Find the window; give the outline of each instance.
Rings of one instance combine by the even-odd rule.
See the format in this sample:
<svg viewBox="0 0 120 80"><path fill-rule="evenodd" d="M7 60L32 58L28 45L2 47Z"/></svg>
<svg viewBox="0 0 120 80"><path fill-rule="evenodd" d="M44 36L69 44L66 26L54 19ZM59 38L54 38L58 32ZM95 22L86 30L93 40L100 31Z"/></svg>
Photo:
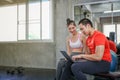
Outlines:
<svg viewBox="0 0 120 80"><path fill-rule="evenodd" d="M30 2L28 6L28 12L29 10L28 20L29 20L28 24L29 22L28 27L28 39L30 40L32 40L37 39L35 40L40 39L41 34L40 31L42 30L40 30L42 26L39 24L41 24L40 21L41 10L40 9L40 2ZM44 13L44 12L43 11L43 13Z"/></svg>
<svg viewBox="0 0 120 80"><path fill-rule="evenodd" d="M117 43L120 43L120 24L117 24Z"/></svg>
<svg viewBox="0 0 120 80"><path fill-rule="evenodd" d="M27 41L31 40L34 41L39 40L37 41L42 40L50 40L54 39L52 37L53 33L52 35L52 29L51 25L49 21L51 20L50 13L51 10L50 5L50 1L48 0L29 0L28 3L20 4L12 6L5 7L1 7L0 10L0 18L1 16L0 22L1 20L0 27L0 41Z"/></svg>
<svg viewBox="0 0 120 80"><path fill-rule="evenodd" d="M26 5L24 4L20 4L22 5L18 5L18 34L17 37L18 35L18 40L26 40Z"/></svg>
<svg viewBox="0 0 120 80"><path fill-rule="evenodd" d="M49 26L50 24L49 20L51 19L49 19L50 17L49 18L50 14L49 8L50 10L49 5L50 7L49 2L44 1L42 4L42 27L43 25L42 30L42 39L47 39L51 38L51 34L48 33L51 33L51 30Z"/></svg>
<svg viewBox="0 0 120 80"><path fill-rule="evenodd" d="M5 7L7 6L3 7L0 7L0 41L17 41L17 6L13 6Z"/></svg>
<svg viewBox="0 0 120 80"><path fill-rule="evenodd" d="M109 33L111 32L115 32L115 25L114 24L112 25L104 25L103 32L105 35L109 37Z"/></svg>
<svg viewBox="0 0 120 80"><path fill-rule="evenodd" d="M114 32L115 33L114 38L115 36L115 40L114 40L117 44L120 43L120 32L119 34L120 28L120 24L111 24L113 25L110 24L108 25L104 25L103 28L103 33L107 36L109 37L110 32Z"/></svg>

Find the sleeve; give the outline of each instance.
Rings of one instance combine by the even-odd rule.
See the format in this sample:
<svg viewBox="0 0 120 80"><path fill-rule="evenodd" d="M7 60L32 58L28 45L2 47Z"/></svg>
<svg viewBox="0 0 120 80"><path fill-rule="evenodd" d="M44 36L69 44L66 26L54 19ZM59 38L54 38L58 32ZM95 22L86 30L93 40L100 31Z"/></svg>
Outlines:
<svg viewBox="0 0 120 80"><path fill-rule="evenodd" d="M97 46L101 45L105 45L105 42L106 38L102 33L101 35L100 33L96 35L95 38L95 45Z"/></svg>

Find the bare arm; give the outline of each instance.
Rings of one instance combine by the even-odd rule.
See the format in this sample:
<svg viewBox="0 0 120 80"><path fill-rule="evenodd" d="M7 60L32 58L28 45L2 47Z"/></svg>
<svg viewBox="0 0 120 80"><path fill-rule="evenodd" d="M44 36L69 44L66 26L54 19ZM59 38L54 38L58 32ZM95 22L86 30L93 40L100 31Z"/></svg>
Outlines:
<svg viewBox="0 0 120 80"><path fill-rule="evenodd" d="M68 56L69 55L71 54L71 49L69 45L69 36L66 40L66 44Z"/></svg>
<svg viewBox="0 0 120 80"><path fill-rule="evenodd" d="M91 53L90 52L86 44L86 37L83 33L82 35L82 39L83 47L83 53L87 54Z"/></svg>
<svg viewBox="0 0 120 80"><path fill-rule="evenodd" d="M93 61L98 61L102 60L102 59L104 52L104 45L98 45L100 46L96 46L95 54L84 54L73 56L72 59L75 60L79 58L82 58Z"/></svg>

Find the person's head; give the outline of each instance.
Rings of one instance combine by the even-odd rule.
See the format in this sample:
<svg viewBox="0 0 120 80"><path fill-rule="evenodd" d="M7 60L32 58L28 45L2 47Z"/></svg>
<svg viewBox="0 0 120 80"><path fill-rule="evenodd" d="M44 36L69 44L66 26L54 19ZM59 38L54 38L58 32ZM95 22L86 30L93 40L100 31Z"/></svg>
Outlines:
<svg viewBox="0 0 120 80"><path fill-rule="evenodd" d="M86 35L90 35L91 29L93 28L93 24L92 23L89 19L85 18L81 20L80 20L78 24L82 33Z"/></svg>
<svg viewBox="0 0 120 80"><path fill-rule="evenodd" d="M76 25L74 21L69 19L69 18L65 21L67 21L67 27L70 33L74 34L76 31Z"/></svg>

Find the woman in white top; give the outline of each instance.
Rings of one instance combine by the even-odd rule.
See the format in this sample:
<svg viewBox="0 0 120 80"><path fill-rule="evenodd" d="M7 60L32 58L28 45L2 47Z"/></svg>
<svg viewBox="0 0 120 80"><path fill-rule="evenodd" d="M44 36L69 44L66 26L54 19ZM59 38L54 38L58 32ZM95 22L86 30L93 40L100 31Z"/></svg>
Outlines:
<svg viewBox="0 0 120 80"><path fill-rule="evenodd" d="M68 30L70 33L70 34L67 38L66 42L67 52L68 55L71 56L77 55L84 52L85 50L85 40L86 42L85 37L82 33L79 33L76 29L76 25L74 21L69 19L65 20L67 21L67 26ZM58 64L57 69L56 76L56 80L69 80L71 76L72 72L71 74L71 69L70 69L72 62L68 61L64 59L61 59Z"/></svg>
<svg viewBox="0 0 120 80"><path fill-rule="evenodd" d="M76 25L74 21L69 19L67 19L67 26L68 30L70 33L69 37L68 35L66 42L67 40L66 44L67 42L67 51L68 55L71 55L73 53L77 53L75 52L79 53L83 53L85 50L85 40L86 42L85 37L82 33L79 33L76 29Z"/></svg>

